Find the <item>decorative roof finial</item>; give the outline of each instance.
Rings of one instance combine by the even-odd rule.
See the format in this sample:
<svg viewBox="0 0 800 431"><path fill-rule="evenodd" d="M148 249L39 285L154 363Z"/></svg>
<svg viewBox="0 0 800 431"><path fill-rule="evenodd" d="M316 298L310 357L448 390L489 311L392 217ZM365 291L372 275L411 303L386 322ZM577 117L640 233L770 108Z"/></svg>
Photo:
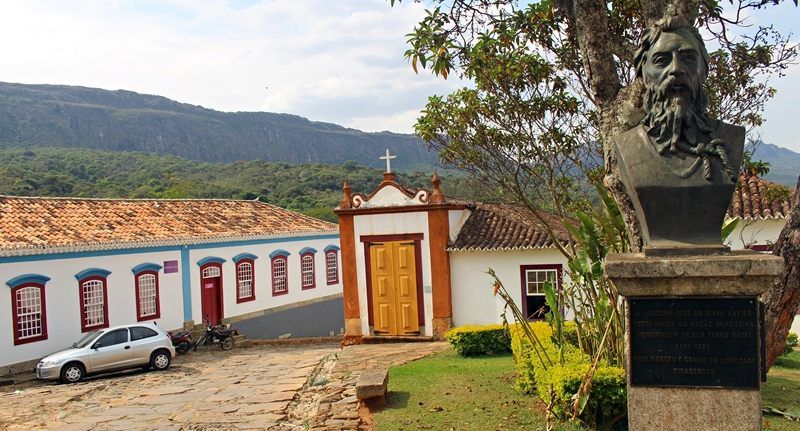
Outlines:
<svg viewBox="0 0 800 431"><path fill-rule="evenodd" d="M434 204L438 204L445 203L445 197L440 188L441 180L436 171L432 177L433 191L429 199L429 203Z"/></svg>
<svg viewBox="0 0 800 431"><path fill-rule="evenodd" d="M343 195L342 199L339 204L339 209L348 209L352 208L351 200L352 198L351 193L351 189L346 179L343 183Z"/></svg>

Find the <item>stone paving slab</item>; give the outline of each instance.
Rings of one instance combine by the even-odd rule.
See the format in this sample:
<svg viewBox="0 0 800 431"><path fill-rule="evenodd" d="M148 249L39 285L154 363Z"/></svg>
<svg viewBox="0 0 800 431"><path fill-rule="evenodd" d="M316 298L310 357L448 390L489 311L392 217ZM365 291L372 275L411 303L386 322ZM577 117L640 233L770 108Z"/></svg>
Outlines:
<svg viewBox="0 0 800 431"><path fill-rule="evenodd" d="M298 391L303 387L315 368L324 358L339 350L337 345L306 345L302 346L266 346L222 352L218 351L196 352L175 358L172 368L164 372L125 372L93 378L79 384L69 385L47 382L34 382L3 388L0 394L0 428L12 431L38 429L89 430L183 429L191 430L242 429L268 429L286 417L285 410Z"/></svg>
<svg viewBox="0 0 800 431"><path fill-rule="evenodd" d="M355 388L358 377L366 370L383 368L418 359L448 348L446 343L408 343L350 346L342 350L336 345L262 346L225 352L216 351L196 352L175 358L172 369L164 372L126 372L93 378L73 386L48 382L34 382L0 388L0 430L16 431L41 429L70 431L139 430L191 431L250 430L298 431L303 430L359 430L360 424Z"/></svg>

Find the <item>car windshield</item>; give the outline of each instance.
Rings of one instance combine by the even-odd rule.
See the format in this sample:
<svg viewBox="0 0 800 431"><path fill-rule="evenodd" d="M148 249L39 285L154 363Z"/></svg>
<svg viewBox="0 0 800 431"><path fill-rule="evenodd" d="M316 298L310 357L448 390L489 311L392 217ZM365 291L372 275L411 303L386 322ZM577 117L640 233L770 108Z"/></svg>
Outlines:
<svg viewBox="0 0 800 431"><path fill-rule="evenodd" d="M96 340L104 331L91 331L83 336L80 340L72 345L76 348L82 348L90 344Z"/></svg>

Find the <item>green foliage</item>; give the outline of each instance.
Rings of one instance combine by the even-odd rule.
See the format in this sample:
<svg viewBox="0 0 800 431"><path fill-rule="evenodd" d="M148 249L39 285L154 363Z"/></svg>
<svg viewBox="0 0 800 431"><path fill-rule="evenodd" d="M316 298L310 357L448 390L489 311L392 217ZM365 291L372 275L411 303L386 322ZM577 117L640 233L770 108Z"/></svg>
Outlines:
<svg viewBox="0 0 800 431"><path fill-rule="evenodd" d="M798 334L791 332L787 335L784 348L782 355L788 355L794 351L798 346L799 343L798 338Z"/></svg>
<svg viewBox="0 0 800 431"><path fill-rule="evenodd" d="M547 404L553 403L553 412L562 419L571 417L573 397L577 393L591 365L591 358L578 350L575 346L567 345L561 361L546 367L539 364L534 354L532 344L519 325L510 325L511 343L517 374L514 386L523 393L536 393ZM612 429L616 426L623 426L626 409L626 386L625 373L622 368L602 364L594 371L591 381L591 387L587 402L579 418L586 423L598 429ZM553 331L546 322L534 322L529 325L537 335L542 344L552 357L558 356L559 347L554 341ZM565 328L574 327L566 324Z"/></svg>
<svg viewBox="0 0 800 431"><path fill-rule="evenodd" d="M738 216L737 218L726 219L723 223L721 234L722 241L724 242L732 233L736 228L741 220Z"/></svg>
<svg viewBox="0 0 800 431"><path fill-rule="evenodd" d="M625 372L621 367L599 365L594 372L591 381L591 391L586 405L578 418L595 429L602 430L627 430L626 422L627 410L627 392ZM573 397L578 391L591 365L589 358L585 357L569 360L562 364L557 364L545 370L541 369L535 369L535 377L537 393L546 405L552 404L554 413L563 420L568 418L572 415L573 407Z"/></svg>
<svg viewBox="0 0 800 431"><path fill-rule="evenodd" d="M508 329L502 325L496 324L494 325L470 325L457 327L447 332L445 338L452 346L454 350L462 356L471 356L491 354L507 353L511 351L511 343Z"/></svg>
<svg viewBox="0 0 800 431"><path fill-rule="evenodd" d="M368 192L376 188L382 178L382 171L348 162L340 166L316 164L294 165L261 161L245 161L230 163L206 163L170 156L131 152L110 152L81 149L50 148L33 149L0 149L0 194L24 196L62 196L116 198L197 198L256 199L333 222L339 221L332 210L340 202L342 181L346 179L354 190ZM402 173L398 174L398 180L410 187L430 187L430 173ZM467 183L466 177L444 179L445 190L451 195L462 193L469 197L471 188L460 186Z"/></svg>
<svg viewBox="0 0 800 431"><path fill-rule="evenodd" d="M741 172L749 176L754 176L763 177L767 175L771 168L771 163L761 160L753 160L753 155L752 151L747 150L743 152Z"/></svg>
<svg viewBox="0 0 800 431"><path fill-rule="evenodd" d="M515 388L521 392L526 393L534 393L536 386L533 373L538 366L542 366L535 352L530 338L526 336L525 332L520 324L509 325L509 332L511 339L511 350L514 356L516 373ZM560 348L549 323L541 322L530 322L529 326L541 343L543 349L548 352L550 357L559 357L562 353L567 357L580 357L584 356L578 351L576 343L568 343L564 349ZM566 322L564 326L565 339L577 341L576 334L576 327L574 322Z"/></svg>
<svg viewBox="0 0 800 431"><path fill-rule="evenodd" d="M577 327L578 344L582 351L592 357L599 355L610 364L618 365L623 364L625 323L619 310L621 300L614 286L605 276L602 265L608 253L613 252L621 253L629 251L629 247L625 224L617 204L602 187L597 187L597 192L600 198L601 207L592 209L590 214L576 210L577 225L565 224L578 245L576 253L567 261L571 282L565 286L563 296L574 313Z"/></svg>
<svg viewBox="0 0 800 431"><path fill-rule="evenodd" d="M536 387L534 375L537 361L534 356L533 346L530 339L526 337L521 325L510 325L509 330L511 338L511 348L515 361L516 375L515 386L518 391L525 393L533 393ZM554 348L552 344L552 336L553 332L548 324L544 322L532 322L529 327L537 334L538 339L548 348L552 351Z"/></svg>

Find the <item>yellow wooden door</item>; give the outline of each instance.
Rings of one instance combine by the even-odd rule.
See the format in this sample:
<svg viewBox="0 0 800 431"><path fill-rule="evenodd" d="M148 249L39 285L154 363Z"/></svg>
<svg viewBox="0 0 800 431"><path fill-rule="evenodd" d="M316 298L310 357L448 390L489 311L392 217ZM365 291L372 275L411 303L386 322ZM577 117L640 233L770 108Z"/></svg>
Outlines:
<svg viewBox="0 0 800 431"><path fill-rule="evenodd" d="M414 242L399 242L371 243L370 251L374 325L373 329L376 334L389 335L419 334L415 256Z"/></svg>

